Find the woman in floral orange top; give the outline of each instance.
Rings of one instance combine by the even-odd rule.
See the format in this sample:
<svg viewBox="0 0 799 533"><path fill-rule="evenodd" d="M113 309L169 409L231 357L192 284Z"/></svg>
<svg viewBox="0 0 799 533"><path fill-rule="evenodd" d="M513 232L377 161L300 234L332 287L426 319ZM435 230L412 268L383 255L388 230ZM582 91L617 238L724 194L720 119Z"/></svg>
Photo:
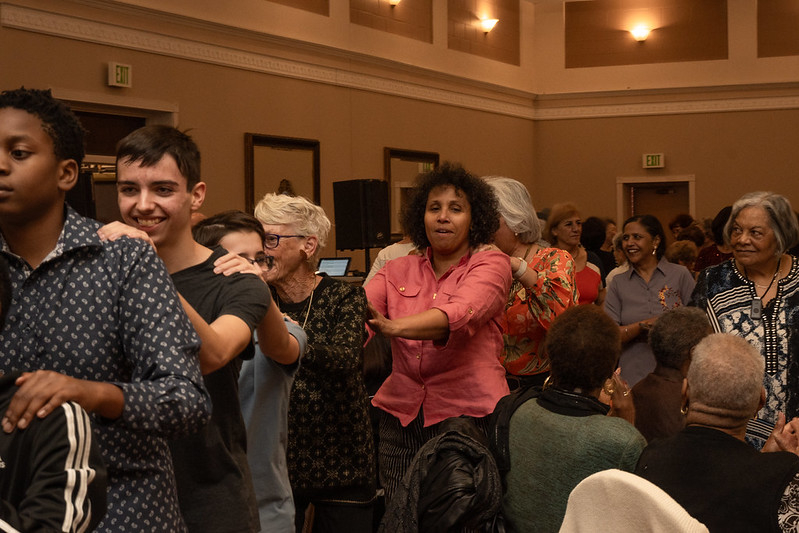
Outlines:
<svg viewBox="0 0 799 533"><path fill-rule="evenodd" d="M576 304L577 296L573 259L568 252L555 248L544 248L537 244L541 236L541 229L529 193L524 185L513 179L502 177L486 177L486 181L492 187L499 203L500 227L494 237L494 244L510 257L514 280L510 290L502 322L504 341L504 348L500 359L506 370L509 386L512 390L523 385L542 384L549 374L549 362L544 350L544 338L553 320L566 309Z"/></svg>

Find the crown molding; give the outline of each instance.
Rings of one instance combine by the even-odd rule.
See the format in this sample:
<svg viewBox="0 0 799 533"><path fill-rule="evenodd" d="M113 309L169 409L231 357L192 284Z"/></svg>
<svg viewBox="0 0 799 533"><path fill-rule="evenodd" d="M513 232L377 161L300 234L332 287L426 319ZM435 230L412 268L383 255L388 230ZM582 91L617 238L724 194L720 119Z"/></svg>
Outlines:
<svg viewBox="0 0 799 533"><path fill-rule="evenodd" d="M0 24L6 27L99 44L118 47L279 76L380 93L528 119L532 119L534 113L532 105L524 105L412 83L286 59L134 29L3 3L0 7Z"/></svg>
<svg viewBox="0 0 799 533"><path fill-rule="evenodd" d="M799 109L799 96L790 96L757 97L747 98L726 98L695 100L672 102L655 102L628 104L619 104L571 106L557 107L535 110L534 120L554 120L621 117L709 113Z"/></svg>
<svg viewBox="0 0 799 533"><path fill-rule="evenodd" d="M675 93L707 92L707 88L660 89L646 92L646 103L613 103L623 92L593 93L595 100L609 102L590 105L569 105L593 94L583 93L578 96L562 95L548 95L540 99L542 105L536 105L536 95L530 95L530 104L503 101L503 92L497 89L497 98L473 95L457 91L347 70L335 68L186 39L9 4L0 3L0 26L71 39L245 70L453 106L530 120L558 120L747 111L799 109L799 95L731 98L721 90L714 96L676 101L663 101L664 95ZM440 80L450 84L459 82L443 75ZM470 86L470 80L463 80L464 86Z"/></svg>

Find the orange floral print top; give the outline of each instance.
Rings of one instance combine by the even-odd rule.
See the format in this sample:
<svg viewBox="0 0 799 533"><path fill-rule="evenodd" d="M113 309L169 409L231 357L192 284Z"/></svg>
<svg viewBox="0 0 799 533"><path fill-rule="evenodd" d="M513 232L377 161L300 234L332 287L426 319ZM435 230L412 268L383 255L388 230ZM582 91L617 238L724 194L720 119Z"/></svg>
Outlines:
<svg viewBox="0 0 799 533"><path fill-rule="evenodd" d="M532 287L526 288L518 281L513 281L502 320L504 347L500 360L508 373L516 375L534 375L549 371L549 361L544 351L543 343L546 333L554 319L566 309L576 304L578 299L573 258L568 252L555 248L541 248L528 263L528 267L539 272L538 282Z"/></svg>

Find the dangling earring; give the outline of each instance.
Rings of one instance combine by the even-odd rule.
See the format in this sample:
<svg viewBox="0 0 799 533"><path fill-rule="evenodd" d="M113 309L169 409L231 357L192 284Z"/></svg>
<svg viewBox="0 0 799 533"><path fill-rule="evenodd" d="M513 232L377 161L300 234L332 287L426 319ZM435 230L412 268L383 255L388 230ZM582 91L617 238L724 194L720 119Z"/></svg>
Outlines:
<svg viewBox="0 0 799 533"><path fill-rule="evenodd" d="M614 394L615 390L613 386L613 381L610 377L604 382L603 387L603 392L604 392L610 397Z"/></svg>

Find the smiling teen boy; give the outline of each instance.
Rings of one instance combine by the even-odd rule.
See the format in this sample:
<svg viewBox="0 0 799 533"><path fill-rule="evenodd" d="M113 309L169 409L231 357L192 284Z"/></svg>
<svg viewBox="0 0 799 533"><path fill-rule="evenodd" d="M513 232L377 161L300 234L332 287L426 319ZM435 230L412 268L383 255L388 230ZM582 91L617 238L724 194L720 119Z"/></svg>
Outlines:
<svg viewBox="0 0 799 533"><path fill-rule="evenodd" d="M2 428L6 433L27 427L35 415L43 419L66 401L75 401L92 415L92 424L108 469L108 509L97 531L185 531L178 507L173 471L166 440L196 431L208 420L210 405L196 359L198 341L161 262L151 248L132 238L103 243L95 234L100 224L83 218L65 204L65 192L75 185L83 155L83 129L67 106L52 98L49 91L19 89L0 93L0 252L9 262L13 296L6 327L0 335L0 369L27 371L17 382L20 389L3 415Z"/></svg>
<svg viewBox="0 0 799 533"><path fill-rule="evenodd" d="M239 401L237 383L242 359L253 357L252 332L269 310L285 332L279 311L272 305L267 285L255 275L236 274L228 276L215 274L215 263L227 253L220 247L210 249L196 242L192 237L191 218L204 202L206 186L200 179L200 152L191 137L174 128L165 126L146 126L135 131L120 141L117 150L117 182L119 207L125 224L111 223L100 230L103 239L115 239L122 235L135 236L150 242L163 260L179 292L186 311L201 338L200 363L213 403L212 421L201 433L170 443L176 473L181 509L190 531L239 532L259 531L258 513L246 454L246 434ZM282 339L287 353L294 347L294 360L299 350L286 333Z"/></svg>

